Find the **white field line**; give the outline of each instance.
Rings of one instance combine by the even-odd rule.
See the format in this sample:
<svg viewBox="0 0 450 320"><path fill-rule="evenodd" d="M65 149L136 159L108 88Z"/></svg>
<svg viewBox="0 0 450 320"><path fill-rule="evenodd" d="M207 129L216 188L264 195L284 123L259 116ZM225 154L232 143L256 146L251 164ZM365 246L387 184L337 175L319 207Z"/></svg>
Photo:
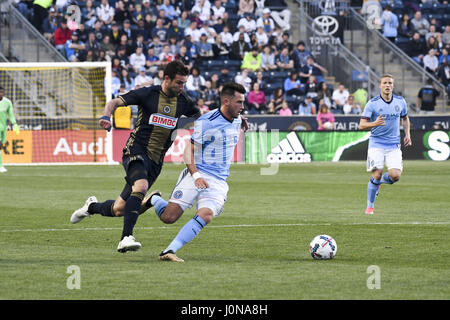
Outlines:
<svg viewBox="0 0 450 320"><path fill-rule="evenodd" d="M421 222L414 221L410 222L379 222L357 223L323 223L311 224L305 223L283 224L247 224L225 225L211 225L207 228L234 228L257 227L285 227L308 226L347 226L370 225L450 225L450 222ZM116 227L94 227L90 228L47 228L25 229L12 229L0 230L0 233L27 232L54 232L77 231L99 231L122 230L122 228ZM143 230L150 230L163 229L180 228L180 226L161 226L157 227L137 227L134 229Z"/></svg>

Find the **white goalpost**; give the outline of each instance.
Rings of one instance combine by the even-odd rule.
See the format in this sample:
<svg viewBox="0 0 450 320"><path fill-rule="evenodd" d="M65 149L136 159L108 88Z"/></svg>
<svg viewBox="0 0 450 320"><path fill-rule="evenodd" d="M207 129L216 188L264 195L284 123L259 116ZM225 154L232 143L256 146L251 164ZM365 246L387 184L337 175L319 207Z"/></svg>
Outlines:
<svg viewBox="0 0 450 320"><path fill-rule="evenodd" d="M17 122L20 128L20 134L16 135L12 130L7 131L7 141L3 149L3 161L6 165L19 164L108 164L118 163L113 160L112 131L108 132L98 127L98 119L102 116L105 104L112 98L111 79L111 64L107 62L91 62L69 63L0 63L0 86L4 88L4 96L12 101Z"/></svg>

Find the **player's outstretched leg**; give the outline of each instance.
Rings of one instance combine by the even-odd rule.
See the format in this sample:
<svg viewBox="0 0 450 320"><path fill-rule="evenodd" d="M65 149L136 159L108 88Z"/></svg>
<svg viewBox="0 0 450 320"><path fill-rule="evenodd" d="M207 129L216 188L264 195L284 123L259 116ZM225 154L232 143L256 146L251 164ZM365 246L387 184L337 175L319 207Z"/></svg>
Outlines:
<svg viewBox="0 0 450 320"><path fill-rule="evenodd" d="M180 262L184 262L184 260L176 256L176 252L180 249L186 244L194 239L207 224L211 221L213 216L213 212L208 208L200 208L196 215L190 221L185 224L174 239L165 250L162 251L159 257L159 260L166 261Z"/></svg>
<svg viewBox="0 0 450 320"><path fill-rule="evenodd" d="M367 206L365 212L367 214L373 214L374 212L374 206L376 195L379 190L380 180L375 178L379 175L374 173L367 185Z"/></svg>

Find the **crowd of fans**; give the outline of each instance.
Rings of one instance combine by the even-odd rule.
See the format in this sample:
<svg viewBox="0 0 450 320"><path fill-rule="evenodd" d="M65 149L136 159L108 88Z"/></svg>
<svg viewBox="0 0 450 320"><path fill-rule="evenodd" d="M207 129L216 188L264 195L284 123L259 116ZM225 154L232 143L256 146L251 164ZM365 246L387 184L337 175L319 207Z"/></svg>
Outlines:
<svg viewBox="0 0 450 320"><path fill-rule="evenodd" d="M254 114L305 115L318 113L320 104L325 104L334 113L355 113L356 108L344 108L348 97L336 99L331 86L325 82L326 69L317 63L302 41L293 44L290 39L290 13L284 0L95 0L48 0L48 7L36 9L36 0L15 0L16 6L68 61L110 61L112 65L112 87L114 96L142 86L161 84L163 75L162 70L166 64L174 59L182 60L190 70L186 85L186 91L204 112L219 107L218 92L222 84L228 81L235 81L242 84L247 89L245 113ZM80 8L81 19L76 21L72 4ZM341 92L341 85L335 92Z"/></svg>
<svg viewBox="0 0 450 320"><path fill-rule="evenodd" d="M393 0L367 0L362 9L362 13L368 15L372 14L367 9L372 5L372 13L374 8L379 7L380 17L379 21L374 21L374 24L378 24L384 36L396 44L409 56L438 79L446 87L450 95L450 59L449 55L450 49L450 6L447 0L411 0L407 1Z"/></svg>

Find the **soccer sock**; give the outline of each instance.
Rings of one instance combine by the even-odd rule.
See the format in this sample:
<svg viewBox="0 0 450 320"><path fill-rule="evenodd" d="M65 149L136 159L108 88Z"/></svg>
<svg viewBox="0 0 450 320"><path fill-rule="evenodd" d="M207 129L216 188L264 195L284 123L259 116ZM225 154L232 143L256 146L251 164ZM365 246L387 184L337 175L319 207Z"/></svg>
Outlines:
<svg viewBox="0 0 450 320"><path fill-rule="evenodd" d="M380 180L377 180L372 177L371 178L367 187L367 207L373 208L376 196L376 194L378 190L380 182Z"/></svg>
<svg viewBox="0 0 450 320"><path fill-rule="evenodd" d="M115 217L114 211L113 210L113 206L115 202L114 200L107 200L107 201L99 203L92 203L89 205L88 212L91 214L100 214L103 216L111 217Z"/></svg>
<svg viewBox="0 0 450 320"><path fill-rule="evenodd" d="M161 216L168 204L168 202L166 201L161 197L157 195L153 195L151 198L151 204L154 206L156 214L159 216L157 217L161 217Z"/></svg>
<svg viewBox="0 0 450 320"><path fill-rule="evenodd" d="M145 194L138 192L132 192L130 196L127 200L125 205L124 214L124 223L122 235L122 239L127 236L132 235L134 227L137 221L139 214L139 210L141 206L142 199L144 198Z"/></svg>
<svg viewBox="0 0 450 320"><path fill-rule="evenodd" d="M392 184L396 182L390 177L388 172L384 173L384 174L380 180L380 184Z"/></svg>
<svg viewBox="0 0 450 320"><path fill-rule="evenodd" d="M194 239L202 229L206 226L206 222L202 218L196 215L191 220L184 225L175 238L166 249L164 252L171 251L175 252L181 248L187 243Z"/></svg>

